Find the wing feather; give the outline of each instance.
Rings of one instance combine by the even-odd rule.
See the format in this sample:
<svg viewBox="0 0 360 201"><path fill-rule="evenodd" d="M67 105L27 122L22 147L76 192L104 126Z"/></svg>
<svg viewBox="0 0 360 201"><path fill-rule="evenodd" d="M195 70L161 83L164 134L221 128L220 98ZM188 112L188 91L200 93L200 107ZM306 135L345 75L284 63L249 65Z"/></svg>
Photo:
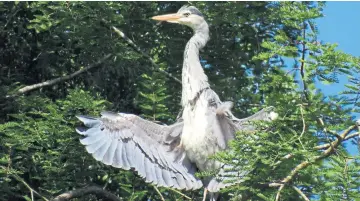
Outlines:
<svg viewBox="0 0 360 201"><path fill-rule="evenodd" d="M93 156L96 160L101 161L102 161L105 154L110 146L112 142L113 141L107 140L109 141L104 140L105 142L100 148L95 151L95 153L93 153Z"/></svg>
<svg viewBox="0 0 360 201"><path fill-rule="evenodd" d="M81 139L80 142L81 144L85 145L89 145L93 144L97 142L103 138L101 135L88 135L89 137Z"/></svg>
<svg viewBox="0 0 360 201"><path fill-rule="evenodd" d="M230 112L231 106L230 104L225 105L224 103L216 112L216 119L217 121L214 128L215 134L217 138L217 143L221 148L225 148L228 141L234 138L235 131L240 131L253 132L256 128L253 122L260 121L271 121L276 119L277 115L274 111L274 107L265 108L251 116L243 119L238 119ZM224 166L220 168L219 173L206 184L206 188L211 192L217 192L221 189L244 181L241 179L249 173L247 171L235 170L231 170L232 166L228 165L224 165ZM236 178L236 182L233 181L234 178Z"/></svg>
<svg viewBox="0 0 360 201"><path fill-rule="evenodd" d="M75 130L85 137L80 140L81 144L85 145L88 152L92 154L95 159L104 163L119 168L127 169L134 168L141 177L145 178L146 182L151 182L159 186L172 187L180 189L197 189L202 187L202 182L194 176L194 165L190 163L183 149L179 148L179 144L183 125L182 121L169 126L156 124L134 115L121 113L117 114L107 112L103 112L101 118L95 118L83 116L77 116L83 122L87 129L79 128Z"/></svg>
<svg viewBox="0 0 360 201"><path fill-rule="evenodd" d="M133 163L135 165L132 167L136 167L137 169L138 174L143 178L146 178L146 170L144 154L141 153L141 150L137 149L132 150L134 151Z"/></svg>
<svg viewBox="0 0 360 201"><path fill-rule="evenodd" d="M165 183L162 177L162 169L160 168L154 168L158 184L157 182L157 184L162 187L166 186L165 185Z"/></svg>
<svg viewBox="0 0 360 201"><path fill-rule="evenodd" d="M239 131L254 131L255 129L253 122L258 121L271 121L276 119L278 115L278 114L274 112L275 108L273 107L267 107L249 117L242 119L238 119L234 120L234 123Z"/></svg>
<svg viewBox="0 0 360 201"><path fill-rule="evenodd" d="M180 190L181 189L186 189L187 187L186 183L183 177L178 172L176 175L176 180L178 184Z"/></svg>
<svg viewBox="0 0 360 201"><path fill-rule="evenodd" d="M122 161L123 169L128 170L130 169L130 165L126 154L128 153L126 151L127 147L127 143L125 143L122 145L121 156Z"/></svg>
<svg viewBox="0 0 360 201"><path fill-rule="evenodd" d="M107 165L112 165L113 163L114 157L118 142L118 140L113 140L111 143L111 144L108 150L104 156L102 162Z"/></svg>
<svg viewBox="0 0 360 201"><path fill-rule="evenodd" d="M117 168L123 168L122 155L122 148L123 144L119 139L119 144L118 142L114 157L112 166L116 167Z"/></svg>
<svg viewBox="0 0 360 201"><path fill-rule="evenodd" d="M144 158L143 160L144 164L143 163L144 169L145 174L146 182L153 182L154 180L154 178L153 173L151 167L152 169L153 165L148 158Z"/></svg>
<svg viewBox="0 0 360 201"><path fill-rule="evenodd" d="M105 141L102 137L102 139L96 143L92 144L91 144L87 146L86 147L87 152L91 154L95 153L102 145L106 143L106 139Z"/></svg>
<svg viewBox="0 0 360 201"><path fill-rule="evenodd" d="M166 185L166 186L171 187L175 186L174 185L172 181L171 181L172 179L168 170L164 169L162 169L162 177Z"/></svg>

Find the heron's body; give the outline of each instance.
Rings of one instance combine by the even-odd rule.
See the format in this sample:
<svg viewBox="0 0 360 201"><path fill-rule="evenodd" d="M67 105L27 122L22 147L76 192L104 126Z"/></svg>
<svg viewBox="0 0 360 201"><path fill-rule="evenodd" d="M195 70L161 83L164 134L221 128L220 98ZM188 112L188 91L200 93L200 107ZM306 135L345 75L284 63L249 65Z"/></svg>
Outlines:
<svg viewBox="0 0 360 201"><path fill-rule="evenodd" d="M191 161L195 163L200 170L212 170L220 167L221 163L209 159L209 157L217 152L221 149L217 143L217 136L215 136L216 114L216 109L222 104L218 96L209 86L208 79L200 63L199 56L199 50L204 48L209 39L209 30L208 25L205 20L199 20L195 25L189 26L193 29L194 34L185 46L182 74L182 101L183 113L182 117L184 122L183 132L181 138L181 144L184 148Z"/></svg>
<svg viewBox="0 0 360 201"><path fill-rule="evenodd" d="M227 148L228 141L234 138L235 131L244 130L254 130L249 121L257 120L271 120L271 114L268 110L264 110L246 119L237 119L230 111L232 105L227 102L221 102L217 94L211 89L199 59L199 50L204 47L209 39L209 28L201 13L194 7L181 7L178 13L153 17L153 19L188 25L193 29L194 34L187 44L185 49L182 73L182 97L181 104L183 109L182 118L172 125L167 126L156 124L134 115L120 113L114 114L106 112L102 114L101 118L95 118L80 116L78 117L89 129L80 128L76 131L85 136L80 142L86 146L86 150L93 155L95 159L112 166L125 169L134 168L141 177L145 178L146 182L150 182L156 185L188 190L200 188L204 185L210 192L216 192L227 185L217 178L208 178L204 182L194 176L197 169L209 171L216 169L220 171L224 164L214 160L209 159L209 156ZM247 173L243 172L239 174L231 174L240 177Z"/></svg>
<svg viewBox="0 0 360 201"><path fill-rule="evenodd" d="M217 140L213 133L213 127L215 118L209 118L216 115L216 104L212 105L210 101L215 95L211 89L208 89L201 93L194 104L188 104L184 107L183 114L184 125L183 129L183 133L181 139L181 144L184 148L191 161L195 163L200 170L208 170L216 168L219 168L219 164L214 164L217 162L209 160L209 156L214 154L220 150L219 146L216 144Z"/></svg>

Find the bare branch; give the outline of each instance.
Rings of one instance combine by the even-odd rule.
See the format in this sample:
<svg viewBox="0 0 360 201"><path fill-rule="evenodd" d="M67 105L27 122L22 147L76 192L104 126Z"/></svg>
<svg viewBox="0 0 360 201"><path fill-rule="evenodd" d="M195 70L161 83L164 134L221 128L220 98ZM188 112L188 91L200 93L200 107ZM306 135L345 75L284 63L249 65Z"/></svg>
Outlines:
<svg viewBox="0 0 360 201"><path fill-rule="evenodd" d="M342 141L343 142L350 139L357 137L360 135L360 132L355 132L357 133L354 133L345 137ZM328 144L319 145L313 148L316 150L320 150L329 148L331 146L330 143L326 143Z"/></svg>
<svg viewBox="0 0 360 201"><path fill-rule="evenodd" d="M291 158L295 155L292 154L288 154L283 157L273 165L275 167L282 163L283 161Z"/></svg>
<svg viewBox="0 0 360 201"><path fill-rule="evenodd" d="M13 94L11 95L6 96L6 98L10 98L41 88L54 85L61 82L68 80L76 76L102 64L105 60L109 59L112 55L113 54L108 54L95 63L92 64L73 73L69 75L64 76L49 80L39 83L23 87ZM177 78L171 74L161 69L159 65L157 65L151 57L140 49L133 41L126 36L123 32L116 28L117 27L112 26L112 28L117 35L118 35L122 38L137 52L141 54L145 57L150 60L151 64L157 68L153 68L153 69L165 74L167 76L179 83L181 83L181 81Z"/></svg>
<svg viewBox="0 0 360 201"><path fill-rule="evenodd" d="M22 88L18 90L15 94L8 96L7 97L7 98L12 97L26 93L43 87L50 86L57 84L57 83L65 81L70 79L93 68L98 66L108 59L112 56L112 54L108 54L95 63L92 64L73 73L72 74L60 77L50 80L36 84L30 85Z"/></svg>
<svg viewBox="0 0 360 201"><path fill-rule="evenodd" d="M7 171L7 175L8 173L11 177L20 182L29 189L32 201L34 200L34 194L46 201L50 201L45 197L43 196L35 190L24 180L19 176L16 174L10 171L9 166L8 168L3 166L0 166L1 169L2 167L2 169Z"/></svg>
<svg viewBox="0 0 360 201"><path fill-rule="evenodd" d="M46 201L50 201L48 199L43 196L35 190L24 180L19 176L13 173L10 173L10 176L14 178L16 180L20 182L29 189L31 196L32 201L34 200L34 194Z"/></svg>
<svg viewBox="0 0 360 201"><path fill-rule="evenodd" d="M192 200L192 198L190 198L190 197L175 189L171 188L167 188L167 189L179 194L180 195L185 198L189 200Z"/></svg>
<svg viewBox="0 0 360 201"><path fill-rule="evenodd" d="M301 140L301 139L303 136L306 130L306 123L304 117L303 106L304 105L300 104L300 111L302 120L303 128L301 133L298 139L303 149L305 150L305 148Z"/></svg>
<svg viewBox="0 0 360 201"><path fill-rule="evenodd" d="M86 195L93 194L99 197L105 198L112 201L120 201L120 199L115 195L105 190L100 187L94 186L88 186L90 187L86 187L78 189L63 193L57 196L53 199L50 201L63 201L70 200L70 199L82 197Z"/></svg>
<svg viewBox="0 0 360 201"><path fill-rule="evenodd" d="M284 184L278 183L273 182L275 183L261 184L263 186L274 187L278 187Z"/></svg>
<svg viewBox="0 0 360 201"><path fill-rule="evenodd" d="M318 122L322 125L320 126L323 126L323 131L326 133L331 133L329 134L333 135L338 138L341 138L340 135L333 131L327 129L324 123L322 118L318 118Z"/></svg>
<svg viewBox="0 0 360 201"><path fill-rule="evenodd" d="M153 186L155 190L158 194L159 195L161 200L164 201L165 201L164 197L163 196L157 187L153 185Z"/></svg>
<svg viewBox="0 0 360 201"><path fill-rule="evenodd" d="M314 147L315 150L320 150L329 148L331 146L330 143L325 144L319 145Z"/></svg>
<svg viewBox="0 0 360 201"><path fill-rule="evenodd" d="M308 197L307 199L307 197L300 189L295 186L293 186L294 190L300 194L302 198L306 201L310 201Z"/></svg>
<svg viewBox="0 0 360 201"><path fill-rule="evenodd" d="M356 137L358 137L360 134L360 132L355 132L357 133L354 133L345 137L343 141Z"/></svg>
<svg viewBox="0 0 360 201"><path fill-rule="evenodd" d="M306 125L303 112L303 107L301 103L300 105L300 110L302 119L303 127L302 131L299 137L299 141L301 142L301 139L306 130Z"/></svg>
<svg viewBox="0 0 360 201"><path fill-rule="evenodd" d="M284 184L280 185L280 186L276 195L276 197L275 201L279 201L280 200L280 196L281 192L284 187Z"/></svg>
<svg viewBox="0 0 360 201"><path fill-rule="evenodd" d="M152 68L155 70L165 74L167 76L171 78L177 82L181 84L181 81L177 78L171 74L161 69L161 67L155 63L155 61L147 54L143 51L130 39L120 30L117 28L113 26L112 27L112 28L116 34L120 36L122 38L137 52L141 54L146 58L150 60L151 64L157 68Z"/></svg>

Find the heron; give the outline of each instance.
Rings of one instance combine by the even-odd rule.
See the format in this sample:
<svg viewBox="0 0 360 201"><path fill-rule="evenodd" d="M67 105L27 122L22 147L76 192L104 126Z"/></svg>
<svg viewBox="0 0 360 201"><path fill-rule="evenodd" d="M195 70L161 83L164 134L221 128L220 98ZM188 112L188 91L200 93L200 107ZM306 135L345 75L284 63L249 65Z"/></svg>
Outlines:
<svg viewBox="0 0 360 201"><path fill-rule="evenodd" d="M235 132L253 130L252 121L262 120L269 121L277 118L272 107L266 108L245 119L238 119L230 112L233 106L232 102L222 102L219 97L211 88L206 75L199 60L199 51L204 48L209 39L209 27L202 13L195 6L182 6L177 13L154 16L153 20L185 25L193 29L193 35L187 43L185 48L182 72L182 95L181 100L182 114L173 125L158 124L133 114L122 113L102 112L100 117L76 116L86 125L75 130L85 137L79 140L86 147L86 151L91 154L97 160L107 165L127 170L131 168L135 169L140 177L144 178L145 182L151 183L157 186L174 188L182 190L194 190L205 187L204 199L205 201L207 191L211 193L210 199L215 200L217 191L229 185L220 178L216 176L201 179L195 176L196 171L204 171L215 170L220 172L224 165L218 161L208 158L218 152L228 149L228 142L235 138Z"/></svg>

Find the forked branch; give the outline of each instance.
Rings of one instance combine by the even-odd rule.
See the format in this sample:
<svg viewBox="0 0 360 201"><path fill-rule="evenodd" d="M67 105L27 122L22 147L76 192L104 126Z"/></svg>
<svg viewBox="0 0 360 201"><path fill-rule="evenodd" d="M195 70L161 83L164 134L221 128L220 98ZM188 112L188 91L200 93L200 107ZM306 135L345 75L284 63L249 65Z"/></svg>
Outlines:
<svg viewBox="0 0 360 201"><path fill-rule="evenodd" d="M325 158L329 157L344 140L352 138L359 135L359 133L358 132L351 134L350 133L359 127L356 125L352 125L341 133L334 141L326 145L327 146L326 150L321 153L321 154L310 159L302 162L295 167L290 173L290 174L281 180L280 182L267 184L270 187L279 187L276 197L276 201L280 199L280 194L283 188L290 183L299 172L312 164L313 164ZM294 190L296 190L299 194L299 190L301 192L300 195L306 200L301 191L301 190L293 186Z"/></svg>

